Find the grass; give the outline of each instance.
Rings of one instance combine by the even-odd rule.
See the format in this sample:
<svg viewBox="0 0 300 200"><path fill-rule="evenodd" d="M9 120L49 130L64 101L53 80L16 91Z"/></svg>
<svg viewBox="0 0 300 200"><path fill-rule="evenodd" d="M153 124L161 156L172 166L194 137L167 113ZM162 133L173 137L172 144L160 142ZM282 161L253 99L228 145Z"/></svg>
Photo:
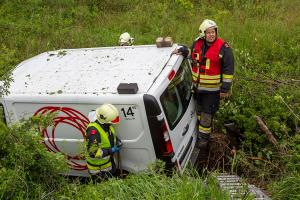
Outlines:
<svg viewBox="0 0 300 200"><path fill-rule="evenodd" d="M230 199L228 195L220 190L215 182L207 185L205 185L202 179L196 173L186 174L182 176L175 175L168 177L162 174L152 171L148 172L144 172L136 175L131 174L125 179L111 179L105 182L84 185L72 184L68 185L69 189L57 194L58 197L69 197L73 196L76 199L141 199L223 199Z"/></svg>

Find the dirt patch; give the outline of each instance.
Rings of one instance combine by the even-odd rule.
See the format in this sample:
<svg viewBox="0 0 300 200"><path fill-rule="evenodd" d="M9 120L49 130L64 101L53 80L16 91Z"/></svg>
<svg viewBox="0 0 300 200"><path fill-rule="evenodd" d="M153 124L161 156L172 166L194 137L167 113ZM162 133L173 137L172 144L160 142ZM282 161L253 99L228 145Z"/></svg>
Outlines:
<svg viewBox="0 0 300 200"><path fill-rule="evenodd" d="M220 133L212 133L211 141L209 143L207 148L205 149L201 149L197 160L197 164L196 167L201 171L205 170L206 171L211 171L218 170L224 172L230 170L230 166L229 161L230 157L232 157L232 148L230 140L226 134Z"/></svg>

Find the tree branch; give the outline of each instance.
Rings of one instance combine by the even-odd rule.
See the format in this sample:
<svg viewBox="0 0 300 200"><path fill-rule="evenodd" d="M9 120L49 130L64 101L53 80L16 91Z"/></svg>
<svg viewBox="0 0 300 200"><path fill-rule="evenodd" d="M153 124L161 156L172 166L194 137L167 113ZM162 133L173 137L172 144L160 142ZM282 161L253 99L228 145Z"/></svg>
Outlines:
<svg viewBox="0 0 300 200"><path fill-rule="evenodd" d="M267 135L268 139L280 152L280 153L284 154L287 152L281 147L280 147L276 139L273 135L271 131L268 128L263 121L259 116L256 115L254 116L257 122L260 127L261 130Z"/></svg>

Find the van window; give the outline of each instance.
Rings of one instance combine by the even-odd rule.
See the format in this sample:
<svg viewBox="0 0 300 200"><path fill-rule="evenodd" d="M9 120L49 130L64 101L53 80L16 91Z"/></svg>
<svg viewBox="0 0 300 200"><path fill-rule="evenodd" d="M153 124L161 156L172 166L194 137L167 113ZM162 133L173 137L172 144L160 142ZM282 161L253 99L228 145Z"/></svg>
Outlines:
<svg viewBox="0 0 300 200"><path fill-rule="evenodd" d="M191 99L192 93L191 94L192 82L192 76L189 63L188 63L187 59L184 59L178 71L175 76L172 80L167 88L163 93L160 98L161 103L167 119L169 126L171 130L175 127L185 113Z"/></svg>

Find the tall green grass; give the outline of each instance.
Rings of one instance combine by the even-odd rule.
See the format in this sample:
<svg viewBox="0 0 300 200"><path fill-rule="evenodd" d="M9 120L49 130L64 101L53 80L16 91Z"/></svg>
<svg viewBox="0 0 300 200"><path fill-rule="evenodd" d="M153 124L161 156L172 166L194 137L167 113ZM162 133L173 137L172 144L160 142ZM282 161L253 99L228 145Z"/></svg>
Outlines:
<svg viewBox="0 0 300 200"><path fill-rule="evenodd" d="M125 199L123 200L130 199L176 199L180 200L187 199L230 199L228 195L220 190L215 182L211 179L210 184L206 185L203 180L195 173L186 174L182 176L174 175L170 177L154 171L150 171L133 175L131 174L125 179L111 179L102 183L84 185L72 184L68 185L68 189L56 194L59 197L74 197L74 199Z"/></svg>

